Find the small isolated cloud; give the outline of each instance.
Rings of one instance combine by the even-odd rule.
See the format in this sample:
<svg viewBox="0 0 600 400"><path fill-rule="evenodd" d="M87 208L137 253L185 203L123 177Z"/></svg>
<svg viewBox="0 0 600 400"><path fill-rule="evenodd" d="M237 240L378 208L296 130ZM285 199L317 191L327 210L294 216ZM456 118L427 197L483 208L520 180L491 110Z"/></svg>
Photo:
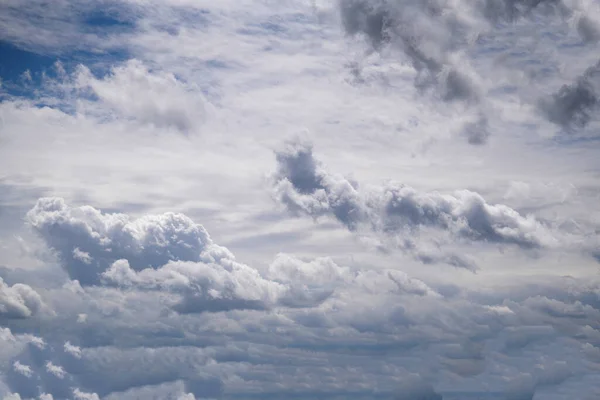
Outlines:
<svg viewBox="0 0 600 400"><path fill-rule="evenodd" d="M526 249L553 245L557 241L551 229L532 215L523 215L508 206L501 204L490 204L478 193L467 190L460 190L448 195L436 192L424 193L406 185L392 183L371 191L360 190L357 183L327 172L319 161L314 158L311 144L294 139L288 142L282 150L276 152L277 170L273 178L275 195L292 213L317 218L321 216L332 216L353 232L365 227L379 234L390 236L404 235L408 239L399 245L410 251L415 246L408 238L418 236L419 230L432 228L446 233L456 240L477 241L513 245ZM416 253L423 262L435 259L435 255L420 250ZM452 264L452 256L441 258ZM454 257L454 262L460 265L463 261Z"/></svg>
<svg viewBox="0 0 600 400"><path fill-rule="evenodd" d="M69 354L74 357L80 359L82 356L82 352L80 347L72 345L68 340L66 343L65 341L63 348L65 353Z"/></svg>
<svg viewBox="0 0 600 400"><path fill-rule="evenodd" d="M50 361L48 361L45 366L47 372L48 372L58 378L61 379L65 378L66 374L67 374L65 370L60 366L54 364Z"/></svg>
<svg viewBox="0 0 600 400"><path fill-rule="evenodd" d="M0 276L0 318L25 318L33 316L41 310L43 306L43 302L39 294L34 289L27 285L23 284L16 284L12 286L8 286Z"/></svg>
<svg viewBox="0 0 600 400"><path fill-rule="evenodd" d="M33 371L31 367L27 365L23 364L18 361L13 362L13 367L14 371L26 377L31 378L33 375Z"/></svg>

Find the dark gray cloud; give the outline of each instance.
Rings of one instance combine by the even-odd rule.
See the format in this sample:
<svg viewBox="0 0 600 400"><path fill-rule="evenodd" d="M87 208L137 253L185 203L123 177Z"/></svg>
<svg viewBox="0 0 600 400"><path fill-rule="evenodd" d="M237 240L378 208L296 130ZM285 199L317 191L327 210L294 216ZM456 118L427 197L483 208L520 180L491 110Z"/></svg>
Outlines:
<svg viewBox="0 0 600 400"><path fill-rule="evenodd" d="M402 184L389 184L375 191L360 191L358 185L342 177L328 173L313 156L311 144L292 139L281 151L276 153L278 167L274 177L274 187L276 196L293 214L310 216L314 218L329 215L334 217L352 231L364 227L385 235L414 235L421 230L432 228L447 233L456 239L515 245L525 249L542 247L554 240L552 231L532 215L523 215L508 206L500 204L488 204L482 196L469 190L456 191L452 194L444 194L436 192L424 193ZM463 266L469 264L457 257L432 255L418 251L418 258L425 262L443 261ZM416 244L408 237L399 245L406 250L414 250Z"/></svg>
<svg viewBox="0 0 600 400"><path fill-rule="evenodd" d="M498 42L497 36L506 34L504 28L507 24L527 22L533 25L542 19L550 23L570 24L586 44L597 41L600 36L600 26L593 13L583 6L556 0L498 0L445 2L433 0L415 2L404 0L341 0L339 6L343 28L348 35L361 35L366 37L374 50L380 51L386 46L400 50L402 57L416 70L415 87L424 92L432 93L441 100L447 102L460 101L481 115L478 121L465 124L461 132L469 144L478 145L485 144L490 136L489 121L493 117L487 104L486 83L506 76L505 66L495 62L493 68L481 69L477 59L469 56L495 51L487 48L486 44ZM597 66L593 66L572 85L566 85L550 98L540 102L542 110L549 120L564 127L581 127L589 122L591 114L597 111L598 93ZM512 54L500 52L497 56L498 60L505 57L519 59L520 50L515 50ZM527 50L534 53L547 51L540 42ZM524 91L531 82L521 81L518 92ZM540 64L539 60L528 59L529 63ZM533 73L548 74L546 70ZM354 75L360 75L360 71L354 71Z"/></svg>
<svg viewBox="0 0 600 400"><path fill-rule="evenodd" d="M466 100L476 100L479 96L477 86L465 70L452 62L450 55L460 43L467 43L467 28L457 15L455 11L437 1L412 2L400 0L391 2L376 0L344 0L339 3L343 26L346 32L351 35L364 34L377 50L384 44L392 44L401 48L404 54L419 73L415 85L423 89L434 87L444 101Z"/></svg>
<svg viewBox="0 0 600 400"><path fill-rule="evenodd" d="M598 111L600 91L600 61L594 65L590 67L570 85L564 85L555 93L550 98L540 100L540 107L545 114L548 120L567 129L581 128L588 124Z"/></svg>

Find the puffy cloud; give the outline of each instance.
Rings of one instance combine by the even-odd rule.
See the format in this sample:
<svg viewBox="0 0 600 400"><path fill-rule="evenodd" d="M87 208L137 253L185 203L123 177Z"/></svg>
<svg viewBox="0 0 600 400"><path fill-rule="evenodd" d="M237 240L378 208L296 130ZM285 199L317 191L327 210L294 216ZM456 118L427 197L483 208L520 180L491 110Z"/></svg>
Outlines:
<svg viewBox="0 0 600 400"><path fill-rule="evenodd" d="M490 204L478 193L467 190L457 191L449 195L436 192L424 193L406 185L392 183L372 191L361 191L356 183L337 175L332 175L314 158L311 144L295 139L288 142L282 150L276 152L277 170L274 176L274 189L277 199L296 215L306 215L315 218L328 215L334 217L352 231L367 228L375 232L390 236L409 234L398 246L412 252L416 245L408 238L418 236L419 231L429 229L445 232L457 240L478 241L514 245L526 249L556 245L558 240L550 227L532 215L523 215L504 204ZM423 262L441 261L460 266L473 267L468 261L452 255L440 256L419 249L413 253Z"/></svg>
<svg viewBox="0 0 600 400"><path fill-rule="evenodd" d="M74 208L67 206L61 198L42 198L27 215L28 222L55 252L70 277L84 285L105 285L146 291L151 290L166 291L180 296L181 300L173 304L174 309L182 313L226 311L236 309L263 310L282 302L287 305L300 307L324 300L328 292L319 290L314 291L304 286L295 286L289 281L283 283L265 278L255 269L236 261L233 255L225 248L214 244L205 229L184 215L170 213L153 216L147 216L134 220L123 214L105 214L89 206ZM73 347L65 345L65 351L77 354Z"/></svg>
<svg viewBox="0 0 600 400"><path fill-rule="evenodd" d="M157 269L148 268L137 272L131 269L127 260L118 260L106 271L102 275L104 282L126 288L131 287L146 290L165 290L183 294L183 300L175 306L176 310L183 313L209 311L215 312L236 309L263 309L273 304L285 289L282 285L266 280L259 275L257 271L243 264L221 260L221 264L214 264L186 262L171 262Z"/></svg>
<svg viewBox="0 0 600 400"><path fill-rule="evenodd" d="M76 358L81 358L82 356L81 348L77 346L72 345L68 340L66 343L65 341L63 348L65 352L66 353L71 355Z"/></svg>
<svg viewBox="0 0 600 400"><path fill-rule="evenodd" d="M100 397L95 393L87 393L82 391L77 388L73 390L73 395L75 400L100 400Z"/></svg>
<svg viewBox="0 0 600 400"><path fill-rule="evenodd" d="M50 373L60 379L63 379L66 375L66 373L64 369L60 366L54 364L50 361L49 360L46 364L46 371Z"/></svg>
<svg viewBox="0 0 600 400"><path fill-rule="evenodd" d="M0 276L0 317L9 318L26 318L34 315L41 310L43 306L43 302L39 294L34 289L27 285L23 284L16 284L12 286L8 286Z"/></svg>
<svg viewBox="0 0 600 400"><path fill-rule="evenodd" d="M18 361L13 362L13 367L14 371L29 378L33 376L33 371L30 366L26 365L23 364Z"/></svg>
<svg viewBox="0 0 600 400"><path fill-rule="evenodd" d="M138 218L43 199L27 218L73 280L61 287L63 277L47 257L17 274L0 270L6 282L22 282L37 290L56 315L36 313L25 319L3 318L0 330L0 397L13 391L18 397L132 399L222 398L341 398L460 399L464 397L597 398L600 351L598 284L577 254L561 254L551 267L586 278L545 280L546 260L492 252L485 242L523 249L550 247L558 240L551 221L576 214L593 220L593 204L569 202L596 198L595 186L566 200L552 189L538 199L527 191L494 205L506 177L530 182L545 179L589 185L591 178L581 171L595 169L594 146L549 150L535 138L535 120L522 117L521 94L535 100L540 95L519 76L536 69L539 85L550 89L562 64L566 74L581 72L569 62L586 52L593 55L595 13L582 14L568 26L552 14L586 1L356 1L354 32L365 31L379 52L369 54L363 83L349 87L340 77L343 63L354 57L327 8L334 2L138 2L133 6L119 2L64 1L50 9L38 1L24 7L10 0L0 18L10 30L32 29L19 43L59 42L61 47L108 49L116 45L129 48L140 61L118 64L97 52L86 68L57 72L61 91L56 97L41 88L41 98L3 102L2 117L7 138L2 159L10 176L23 176L83 202L122 210L173 207L190 210L188 216L202 215L213 236L252 262L252 268L237 261L229 251L216 245L198 224L179 214L148 215ZM276 182L279 198L297 215L332 217L379 248L397 246L424 263L443 262L474 268L464 253L474 252L482 268L476 276L446 269L420 268L405 257L366 254L328 223L279 240L282 230L306 228L272 211L257 187L267 150L285 127L300 125L328 129L318 146L335 145L335 161L360 165L361 184L331 173L298 143L277 154L280 168ZM160 138L161 163L154 162L155 145L144 134L148 131L195 131L202 91L218 98L221 118L202 138ZM362 182L390 174L386 169L409 167L412 181L424 187L488 187L485 198L474 191L438 192L397 184L364 188ZM412 150L432 133L437 140L457 131L472 144L484 144L491 132L503 132L490 147L465 150L463 144L434 144L410 160ZM40 194L10 200L19 207L7 208L4 193L0 216L10 214L14 225ZM87 27L78 37L67 22L89 18L88 9L99 9L101 22L115 25ZM522 62L508 80L497 74L505 58ZM556 54L544 46L572 29ZM409 65L383 65L400 52ZM31 378L14 371L16 361L31 368ZM302 260L282 253L270 263L273 251L301 252ZM582 238L576 221L567 228L576 241ZM413 78L417 89L434 95L414 98ZM31 17L49 19L41 28L31 22ZM62 43L66 37L76 37L77 46ZM114 41L114 31L128 30ZM112 184L98 185L108 176ZM384 87L373 87L371 77ZM498 113L486 109L492 102Z"/></svg>
<svg viewBox="0 0 600 400"><path fill-rule="evenodd" d="M100 282L100 276L117 260L126 259L134 270L138 271L149 267L156 268L170 261L200 261L204 259L229 257L228 253L215 246L203 227L196 224L184 215L171 213L161 215L144 217L133 221L125 214L105 214L89 206L73 208L66 205L62 198L42 198L27 215L26 220L57 254L72 279L78 280L82 284L96 284Z"/></svg>

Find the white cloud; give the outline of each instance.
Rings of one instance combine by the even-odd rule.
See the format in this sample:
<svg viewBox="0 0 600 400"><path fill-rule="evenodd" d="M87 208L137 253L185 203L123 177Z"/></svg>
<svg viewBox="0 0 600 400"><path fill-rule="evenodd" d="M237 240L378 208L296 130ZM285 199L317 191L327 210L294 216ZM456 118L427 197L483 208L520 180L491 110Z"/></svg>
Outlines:
<svg viewBox="0 0 600 400"><path fill-rule="evenodd" d="M67 342L65 342L63 347L65 352L77 358L81 358L82 356L81 348L77 346L72 345L68 340Z"/></svg>
<svg viewBox="0 0 600 400"><path fill-rule="evenodd" d="M74 389L73 393L75 400L100 400L100 397L95 393L89 393L83 392L76 388L77 389Z"/></svg>
<svg viewBox="0 0 600 400"><path fill-rule="evenodd" d="M10 286L5 283L0 276L0 317L11 318L26 318L35 314L41 310L43 306L42 300L39 294L34 289L27 285L21 284L17 284Z"/></svg>
<svg viewBox="0 0 600 400"><path fill-rule="evenodd" d="M183 133L191 133L197 130L205 118L205 110L204 101L198 91L188 87L171 73L152 72L141 62L137 60L130 60L124 65L113 69L111 74L102 79L95 78L88 68L81 66L74 77L74 88L81 91L88 91L97 97L99 102L108 109L110 113L115 113L127 118L133 118L144 124L152 124L160 128L173 128ZM97 110L96 104L87 104L89 108ZM85 107L80 110L85 112Z"/></svg>
<svg viewBox="0 0 600 400"><path fill-rule="evenodd" d="M52 374L57 377L57 378L62 379L66 376L66 373L64 369L60 366L54 364L50 361L49 360L46 364L46 371Z"/></svg>
<svg viewBox="0 0 600 400"><path fill-rule="evenodd" d="M57 253L71 277L78 280L83 284L98 283L101 273L106 271L113 262L122 258L127 259L135 270L164 265L169 261L200 261L202 257L228 257L227 253L215 246L203 227L196 224L184 215L172 213L147 217L131 221L128 216L121 214L104 214L92 207L70 208L61 198L45 198L39 200L35 207L27 214L27 221ZM90 258L82 262L80 257L74 257L75 249L89 254Z"/></svg>
<svg viewBox="0 0 600 400"><path fill-rule="evenodd" d="M33 371L30 366L23 364L16 360L13 364L13 368L16 372L29 378L33 376Z"/></svg>

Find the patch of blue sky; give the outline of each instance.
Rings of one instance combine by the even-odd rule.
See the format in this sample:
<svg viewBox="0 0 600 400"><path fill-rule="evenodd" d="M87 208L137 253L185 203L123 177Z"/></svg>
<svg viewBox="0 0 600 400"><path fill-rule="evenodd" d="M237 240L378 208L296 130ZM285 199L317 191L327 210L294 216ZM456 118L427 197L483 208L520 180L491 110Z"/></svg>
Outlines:
<svg viewBox="0 0 600 400"><path fill-rule="evenodd" d="M59 70L54 67L58 61L66 73L70 73L80 64L87 66L95 76L101 77L107 74L112 66L131 58L131 53L125 44L105 47L88 43L89 38L99 39L134 33L140 14L135 8L125 6L118 2L109 2L89 9L75 10L59 19L72 18L75 23L71 25L78 36L82 38L79 43L69 43L57 42L51 45L29 41L23 42L16 38L6 37L0 40L0 76L4 98L13 96L17 96L31 99L37 97L45 78L57 78ZM61 31L64 27L62 23L47 21L40 15L33 12L16 14L17 19L23 19L22 23L26 25L43 24L50 34L53 30ZM63 37L70 39L70 34Z"/></svg>
<svg viewBox="0 0 600 400"><path fill-rule="evenodd" d="M5 95L33 99L37 97L46 79L57 79L62 72L60 68L67 74L72 73L79 64L87 66L96 77L102 77L109 73L111 67L125 61L130 58L130 53L125 48L97 51L76 49L69 52L62 52L57 54L39 53L23 49L12 43L0 42L0 78L2 82L2 90ZM61 67L57 69L57 62Z"/></svg>
<svg viewBox="0 0 600 400"><path fill-rule="evenodd" d="M0 41L0 76L5 86L9 83L13 82L16 84L25 81L39 81L41 78L41 72L51 67L58 60L54 57L25 50L11 43Z"/></svg>

